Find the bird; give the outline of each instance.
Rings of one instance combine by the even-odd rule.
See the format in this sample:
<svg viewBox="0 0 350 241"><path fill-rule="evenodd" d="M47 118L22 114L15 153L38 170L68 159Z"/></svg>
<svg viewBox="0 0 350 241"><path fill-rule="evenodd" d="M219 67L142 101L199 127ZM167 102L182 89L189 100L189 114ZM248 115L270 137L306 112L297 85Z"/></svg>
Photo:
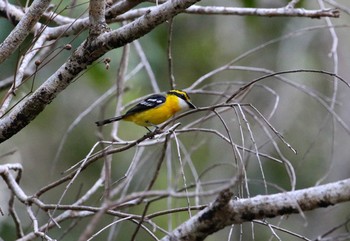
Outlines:
<svg viewBox="0 0 350 241"><path fill-rule="evenodd" d="M152 132L148 127L152 126L158 128L157 124L158 125L164 122L174 116L177 112L192 109L196 109L196 106L190 101L190 97L185 91L181 90L174 89L168 91L166 95L160 94L154 94L144 99L130 109L124 114L119 116L95 122L97 126L102 126L120 120L129 121L141 126L145 127L148 131Z"/></svg>

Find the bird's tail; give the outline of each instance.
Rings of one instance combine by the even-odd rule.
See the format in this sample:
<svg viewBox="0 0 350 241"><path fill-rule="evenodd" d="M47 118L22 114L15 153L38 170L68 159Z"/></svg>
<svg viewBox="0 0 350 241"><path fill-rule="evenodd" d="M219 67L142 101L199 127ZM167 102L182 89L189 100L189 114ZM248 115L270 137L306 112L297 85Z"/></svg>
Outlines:
<svg viewBox="0 0 350 241"><path fill-rule="evenodd" d="M95 122L97 126L102 126L106 124L112 123L113 122L118 121L122 119L123 119L124 116L122 115L120 116L114 117L107 119Z"/></svg>

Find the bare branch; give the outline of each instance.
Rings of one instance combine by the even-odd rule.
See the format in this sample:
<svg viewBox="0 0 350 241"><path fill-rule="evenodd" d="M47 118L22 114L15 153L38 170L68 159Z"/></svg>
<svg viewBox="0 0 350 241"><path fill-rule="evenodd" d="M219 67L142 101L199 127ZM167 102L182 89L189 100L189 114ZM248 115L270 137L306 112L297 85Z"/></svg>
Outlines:
<svg viewBox="0 0 350 241"><path fill-rule="evenodd" d="M329 9L310 10L299 8L287 8L289 7L281 8L245 8L233 7L211 6L201 6L193 5L184 11L185 13L190 14L216 15L226 16L224 15L249 16L274 17L280 16L293 17L302 17L315 18L328 17L339 18L340 14L339 10L333 8ZM132 20L138 17L143 15L155 7L148 7L146 8L142 8L131 10L124 14L118 16L113 19L113 21L119 21Z"/></svg>
<svg viewBox="0 0 350 241"><path fill-rule="evenodd" d="M154 240L201 240L225 227L231 228L227 240L231 240L236 234L245 239L244 223L252 226L252 241L256 232L254 225L261 225L272 239L282 240L279 232L305 240L311 240L303 230L292 231L284 216L296 213L307 223L315 220L304 211L318 209L350 200L350 179L319 186L317 181L314 187L296 191L297 178L308 171L298 168L312 151L321 150L323 159L318 161L314 179L323 174L323 168L328 168L327 174L339 172L332 169L333 163L346 161L335 157L347 154L334 143L346 143L350 128L347 124L346 101L348 88L340 89L339 81L350 87L350 83L339 75L340 69L346 75L343 32L349 25L334 25L331 20L348 12L347 7L330 0L319 0L319 6L297 0L282 1L279 8L248 8L194 5L201 0L98 0L59 2L45 8L47 1L26 0L23 7L4 0L0 0L0 16L18 27L27 20L27 29L13 30L20 37L14 48L3 55L4 42L0 47L0 63L5 59L4 74L13 75L0 81L3 94L0 110L0 143L21 131L62 92L78 79L98 80L101 76L114 79L110 72L97 77L103 64L112 71L118 70L117 83L78 83L77 91L88 90L92 95L84 95L82 100L69 96L69 106L57 109L65 113L56 123L63 127L77 108L87 104L65 132L52 165L52 174L58 174L60 168L66 169L61 176L50 176L40 189L20 184L23 167L19 164L0 164L0 175L8 191L8 206L0 208L0 216L9 214L18 240L59 240L77 230L81 240L116 240L121 223L128 222L129 240L143 239L144 233ZM113 141L104 141L108 128L91 129L96 109L102 102L101 112L112 110L106 101L116 95L115 115L119 115L131 106L142 100L144 95L124 105L124 101L144 91L144 86L151 86L151 92L160 92L159 89L180 86L175 79L177 75L199 108L172 117L149 134L135 126L130 132L122 127L129 124L114 124L111 130ZM28 164L35 158L35 166L52 151L55 138L37 152L27 153L38 143L33 138L51 135L63 129L51 129L43 134L41 130L30 139L22 135L12 140L21 147L15 157L0 156L10 163L23 157ZM267 18L257 25L272 31L276 28L275 39L262 30L257 38L243 37L252 30L244 28L257 22L236 21L233 26L224 16L236 16L289 17L286 21L273 27ZM328 222L329 229L315 229L317 240L327 240L337 235L339 239L347 236L342 233L348 223L336 216L338 225ZM78 125L82 128L86 123L90 127L84 135L97 134L98 139L91 143L91 138L79 138L79 145L90 149L76 148L76 141L65 141ZM164 22L168 24L168 40L155 33L158 41L148 44L149 37L138 40ZM204 35L195 44L187 33L203 31L197 27L203 26ZM308 18L325 18L328 24L308 27L317 21ZM323 79L332 80L333 92L319 82ZM286 139L300 152L299 156L284 154L289 149L294 150ZM182 66L187 55L194 60L194 66ZM186 22L173 20L178 13L186 14ZM98 172L100 176L86 182L87 175ZM43 6L32 19L30 13L36 6ZM14 51L18 52L17 64L11 67ZM313 109L309 114L302 112L304 103ZM344 131L339 139L336 134L338 123ZM248 46L267 38L271 40L254 47ZM309 44L321 35L321 39L308 51ZM292 49L297 49L311 57L305 59ZM74 158L79 155L84 160L62 160L70 157ZM170 79L163 81L156 78L156 74ZM307 23L294 24L295 17ZM332 166L324 167L324 160L328 160ZM285 74L293 74L294 80L286 78ZM163 53L163 62L159 63L159 53ZM212 66L219 66L212 70L201 70ZM63 151L67 149L75 151L67 155ZM121 55L120 46L124 49L120 60L115 57ZM76 224L84 222L82 231ZM305 62L312 70L302 67ZM179 219L173 215L183 212ZM341 22L350 16L342 15ZM103 91L102 98L94 97ZM206 19L214 19L209 26ZM289 87L298 94L289 93ZM264 83L267 78L275 82ZM287 56L289 61L279 61ZM167 53L163 44L168 43ZM158 33L164 33L163 25ZM128 80L138 72L134 80ZM275 167L282 173L274 173ZM338 11L332 7L342 6ZM263 53L269 61L264 62ZM305 5L308 9L296 8ZM327 59L328 50L332 59ZM288 69L279 72L275 69ZM332 10L325 3L331 4ZM55 165L59 160L62 165Z"/></svg>
<svg viewBox="0 0 350 241"><path fill-rule="evenodd" d="M0 120L0 142L3 142L18 132L27 125L62 91L69 86L72 81L81 71L85 69L93 62L110 50L114 48L118 48L127 44L149 32L158 25L179 13L199 0L191 0L183 1L178 0L166 2L133 22L128 24L123 27L113 31L105 33L99 36L95 40L88 44L89 41L85 41L53 75L46 81L30 96L18 105L7 115Z"/></svg>
<svg viewBox="0 0 350 241"><path fill-rule="evenodd" d="M281 8L243 8L227 7L205 6L206 7L200 6L192 6L186 10L186 13L199 14L213 14L228 15L251 16L278 17L276 16L300 17L320 18L323 17L330 17L339 18L340 14L339 10L335 9L308 10L300 8L287 8L289 7Z"/></svg>
<svg viewBox="0 0 350 241"><path fill-rule="evenodd" d="M136 6L142 2L144 2L144 0L121 0L123 1L119 1L114 5L106 11L106 19L110 19L114 18L114 17L124 13L129 10Z"/></svg>
<svg viewBox="0 0 350 241"><path fill-rule="evenodd" d="M91 35L99 35L99 34L104 32L109 29L109 28L106 23L105 16L105 10L106 4L105 0L101 1L102 0L90 0L89 12L90 32Z"/></svg>
<svg viewBox="0 0 350 241"><path fill-rule="evenodd" d="M213 203L178 227L169 235L163 238L162 241L170 241L175 240L182 241L194 241L203 240L209 235L227 226L234 224L239 224L257 219L271 218L282 215L297 213L300 211L309 211L320 207L324 208L333 205L350 200L350 178L340 181L324 185L295 191L270 195L259 195L255 197L247 199L231 200L233 194L227 190L223 191Z"/></svg>
<svg viewBox="0 0 350 241"><path fill-rule="evenodd" d="M32 4L28 11L16 26L14 30L10 34L4 41L4 42L0 44L0 64L13 53L29 34L34 26L38 21L43 13L47 8L51 0L35 0Z"/></svg>

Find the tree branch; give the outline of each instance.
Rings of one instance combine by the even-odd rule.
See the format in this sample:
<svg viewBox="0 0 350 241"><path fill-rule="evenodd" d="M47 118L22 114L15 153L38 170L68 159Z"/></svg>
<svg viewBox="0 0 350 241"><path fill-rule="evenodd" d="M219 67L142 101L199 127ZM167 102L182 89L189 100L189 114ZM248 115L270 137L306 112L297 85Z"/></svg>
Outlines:
<svg viewBox="0 0 350 241"><path fill-rule="evenodd" d="M227 15L250 16L257 16L274 17L278 16L299 17L306 17L315 18L328 17L339 18L340 14L339 10L333 8L329 9L310 10L299 8L289 8L285 7L281 8L244 8L230 7L208 6L192 6L184 12L193 14L222 15Z"/></svg>
<svg viewBox="0 0 350 241"><path fill-rule="evenodd" d="M162 241L196 241L203 240L209 235L222 229L227 226L234 224L239 224L257 219L272 218L278 216L309 211L318 208L322 208L326 207L350 200L350 179L346 179L341 181L295 191L270 195L259 195L253 198L234 200L231 199L233 195L229 190L224 190L214 202L206 208L179 226L170 234L162 239Z"/></svg>
<svg viewBox="0 0 350 241"><path fill-rule="evenodd" d="M183 11L191 5L200 0L186 0L188 1L177 0L173 1L169 1L150 11L148 13L132 22L116 30L102 34L93 41L85 41L80 46L56 72L47 80L30 96L17 105L8 115L3 117L0 122L0 142L7 140L26 126L63 90L68 87L73 80L81 71L85 69L93 62L110 50L123 46L144 35L163 22Z"/></svg>
<svg viewBox="0 0 350 241"><path fill-rule="evenodd" d="M29 34L44 12L47 8L51 0L35 0L32 4L28 11L16 26L15 28L4 41L4 42L0 44L0 64L5 60L13 53Z"/></svg>
<svg viewBox="0 0 350 241"><path fill-rule="evenodd" d="M90 32L90 35L96 35L96 36L109 29L106 23L105 16L105 1L97 0L90 0L89 11Z"/></svg>
<svg viewBox="0 0 350 241"><path fill-rule="evenodd" d="M287 17L304 17L315 18L328 17L339 18L340 14L339 10L334 8L324 9L311 10L299 8L249 8L233 7L211 6L201 6L193 5L185 10L184 13L191 14L214 15L218 15L225 16L223 15L244 16L251 16L274 17L282 16ZM112 22L119 21L132 20L144 14L155 7L146 7L144 8L134 9L129 11L124 14L118 16L111 20Z"/></svg>

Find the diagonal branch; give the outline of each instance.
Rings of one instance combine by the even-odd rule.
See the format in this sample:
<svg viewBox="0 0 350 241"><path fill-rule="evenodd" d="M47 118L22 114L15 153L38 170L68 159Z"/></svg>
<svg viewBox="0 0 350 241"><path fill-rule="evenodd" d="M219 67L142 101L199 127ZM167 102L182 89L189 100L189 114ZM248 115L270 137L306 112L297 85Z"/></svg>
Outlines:
<svg viewBox="0 0 350 241"><path fill-rule="evenodd" d="M174 0L165 3L141 17L119 29L102 34L92 41L88 37L88 41L83 42L78 48L58 70L38 88L35 92L20 103L7 115L2 118L0 122L0 142L5 141L17 133L32 121L51 101L55 99L57 95L71 84L74 78L96 60L110 50L120 47L137 39L149 32L157 26L162 23L183 11L190 6L200 0Z"/></svg>
<svg viewBox="0 0 350 241"><path fill-rule="evenodd" d="M206 208L182 224L167 236L160 241L198 241L203 240L209 235L222 229L227 226L234 224L239 224L257 219L272 218L278 216L289 214L298 213L302 211L309 211L318 208L323 208L343 202L350 201L350 179L346 179L341 181L295 191L270 195L259 195L254 198L234 200L232 198L233 194L228 190L224 190L214 202Z"/></svg>
<svg viewBox="0 0 350 241"><path fill-rule="evenodd" d="M47 8L49 6L50 0L35 0L32 4L28 11L20 21L15 28L4 41L4 42L0 44L0 64L5 60L15 51L28 35L32 29L39 20L43 13Z"/></svg>

